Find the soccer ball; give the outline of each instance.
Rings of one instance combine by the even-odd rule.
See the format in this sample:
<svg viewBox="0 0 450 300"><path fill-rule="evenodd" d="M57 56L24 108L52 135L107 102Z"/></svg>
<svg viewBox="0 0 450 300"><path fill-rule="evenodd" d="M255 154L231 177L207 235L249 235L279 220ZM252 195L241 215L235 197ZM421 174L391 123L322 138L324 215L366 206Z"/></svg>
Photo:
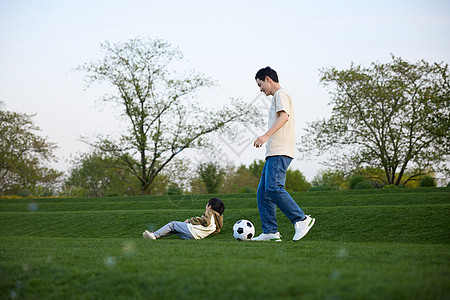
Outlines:
<svg viewBox="0 0 450 300"><path fill-rule="evenodd" d="M255 231L254 225L249 221L247 220L239 220L234 224L233 229L233 235L236 240L241 241L249 241L253 238Z"/></svg>

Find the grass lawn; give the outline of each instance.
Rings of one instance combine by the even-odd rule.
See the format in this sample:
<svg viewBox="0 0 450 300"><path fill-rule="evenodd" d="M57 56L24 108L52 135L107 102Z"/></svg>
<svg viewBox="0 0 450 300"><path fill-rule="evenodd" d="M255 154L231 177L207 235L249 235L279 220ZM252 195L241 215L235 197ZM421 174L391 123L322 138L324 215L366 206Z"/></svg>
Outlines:
<svg viewBox="0 0 450 300"><path fill-rule="evenodd" d="M304 192L292 194L304 211L318 220L307 236L297 243L291 241L294 232L293 227L282 213L278 214L279 230L283 237L281 243L259 242L236 242L231 234L234 221L244 218L253 221L259 235L261 230L255 195L250 194L216 195L225 201L224 228L221 233L202 240L181 240L175 237L151 241L142 239L141 232L146 229L155 230L170 221L201 215L210 195L65 199L0 199L0 299L186 299L195 297L207 299L450 299L450 188L445 188L422 189Z"/></svg>

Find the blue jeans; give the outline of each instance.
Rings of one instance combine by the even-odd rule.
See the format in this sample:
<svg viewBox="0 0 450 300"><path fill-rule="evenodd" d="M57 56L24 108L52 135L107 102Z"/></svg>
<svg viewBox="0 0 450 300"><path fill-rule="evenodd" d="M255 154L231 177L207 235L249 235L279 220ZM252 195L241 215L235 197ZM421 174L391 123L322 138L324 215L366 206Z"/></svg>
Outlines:
<svg viewBox="0 0 450 300"><path fill-rule="evenodd" d="M292 160L292 158L284 156L274 156L266 158L257 192L257 202L262 225L263 234L276 233L278 230L276 214L276 207L278 207L287 217L293 224L304 219L306 217L304 213L285 189L286 172Z"/></svg>

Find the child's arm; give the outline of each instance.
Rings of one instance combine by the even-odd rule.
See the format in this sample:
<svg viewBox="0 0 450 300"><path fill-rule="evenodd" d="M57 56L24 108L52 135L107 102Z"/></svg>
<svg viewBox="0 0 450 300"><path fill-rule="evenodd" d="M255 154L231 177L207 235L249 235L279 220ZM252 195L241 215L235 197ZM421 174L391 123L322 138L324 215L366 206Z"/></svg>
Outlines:
<svg viewBox="0 0 450 300"><path fill-rule="evenodd" d="M189 223L195 225L201 225L206 227L210 225L211 213L212 212L207 210L203 215L202 217L194 217L190 219L185 220L186 223Z"/></svg>
<svg viewBox="0 0 450 300"><path fill-rule="evenodd" d="M209 226L210 220L208 219L204 216L200 217L194 217L190 219L186 220L189 221L186 223L190 223L194 225L201 225L206 227Z"/></svg>

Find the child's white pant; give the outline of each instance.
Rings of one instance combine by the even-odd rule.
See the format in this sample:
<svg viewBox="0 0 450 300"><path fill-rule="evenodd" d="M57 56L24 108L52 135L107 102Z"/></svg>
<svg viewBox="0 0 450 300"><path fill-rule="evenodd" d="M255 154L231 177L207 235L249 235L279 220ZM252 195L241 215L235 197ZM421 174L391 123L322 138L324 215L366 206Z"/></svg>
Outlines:
<svg viewBox="0 0 450 300"><path fill-rule="evenodd" d="M190 232L188 228L187 223L183 222L173 221L169 223L162 227L154 233L157 238L163 237L167 237L172 235L175 234L182 239L194 239L194 237Z"/></svg>

